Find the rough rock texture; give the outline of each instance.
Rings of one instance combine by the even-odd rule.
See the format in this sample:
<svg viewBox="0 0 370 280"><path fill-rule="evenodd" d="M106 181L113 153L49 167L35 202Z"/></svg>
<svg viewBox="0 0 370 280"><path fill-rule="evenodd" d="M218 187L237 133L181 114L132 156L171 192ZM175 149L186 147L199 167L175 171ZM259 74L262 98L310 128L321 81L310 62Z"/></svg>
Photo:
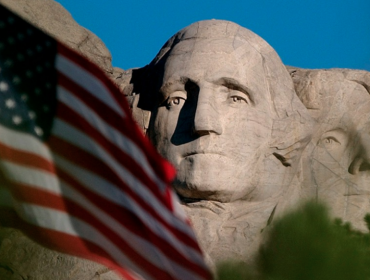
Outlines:
<svg viewBox="0 0 370 280"><path fill-rule="evenodd" d="M45 280L55 279L62 280L90 280L94 279L107 280L115 280L122 279L105 267L92 262L59 253L43 248L26 237L20 232L13 229L0 227L0 280L20 280L24 279ZM0 0L0 3L5 5L26 19L45 31L81 53L91 60L98 64L111 78L115 80L115 73L118 77L123 70L117 68L113 69L111 63L111 56L108 50L100 39L91 32L77 24L70 15L59 3L49 0Z"/></svg>
<svg viewBox="0 0 370 280"><path fill-rule="evenodd" d="M290 72L294 82L297 94L317 122L312 139L305 151L302 162L302 175L301 179L303 187L302 197L314 197L327 203L331 210L333 216L338 217L350 222L356 229L368 231L363 219L366 213L370 212L370 121L370 72L346 69L311 70L289 68Z"/></svg>
<svg viewBox="0 0 370 280"><path fill-rule="evenodd" d="M66 255L54 252L44 248L33 242L17 230L3 227L0 231L0 280L21 280L26 279L45 280L56 279L61 280L68 279L83 280L116 280L121 279L116 274L105 267L97 264Z"/></svg>
<svg viewBox="0 0 370 280"><path fill-rule="evenodd" d="M230 258L248 260L256 249L261 237L261 230L268 225L275 211L283 211L286 202L293 203L295 196L292 181L298 169L300 156L310 138L313 121L295 93L291 78L275 51L262 39L250 31L232 22L213 20L194 23L174 35L164 46L148 67L142 73L143 80L138 90L140 94L139 108L151 111L151 119L148 130L149 137L162 155L177 168L177 176L173 185L182 198L185 209L190 216L201 245L210 260L215 263Z"/></svg>
<svg viewBox="0 0 370 280"><path fill-rule="evenodd" d="M110 54L100 39L74 21L68 12L53 0L0 0L27 19L100 65L125 93L133 111L134 118L154 143L161 154L173 163L178 172L174 187L181 196L184 209L189 215L210 266L229 258L244 261L249 261L263 239L263 230L272 223L275 217L301 199L314 198L326 201L331 208L333 215L353 223L356 228L365 229L362 218L370 209L369 175L370 165L370 72L345 69L311 70L284 67L275 51L262 39L250 31L231 22L213 20L195 23L174 35L147 67L127 70L112 67ZM0 280L37 279L120 279L113 272L97 264L44 249L14 229L0 227Z"/></svg>

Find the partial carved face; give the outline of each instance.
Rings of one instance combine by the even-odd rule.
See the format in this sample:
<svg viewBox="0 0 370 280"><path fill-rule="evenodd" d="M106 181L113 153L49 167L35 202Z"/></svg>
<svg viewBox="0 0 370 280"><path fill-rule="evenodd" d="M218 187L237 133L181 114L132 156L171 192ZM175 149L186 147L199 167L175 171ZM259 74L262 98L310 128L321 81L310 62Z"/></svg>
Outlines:
<svg viewBox="0 0 370 280"><path fill-rule="evenodd" d="M263 67L261 55L247 43L242 53L233 51L231 39L211 40L199 39L181 42L175 46L165 61L163 81L160 90L163 101L153 115L149 131L149 136L161 154L171 162L177 170L177 176L174 186L181 196L191 199L208 199L220 201L231 201L248 197L258 183L261 161L267 149L272 127L271 101Z"/></svg>
<svg viewBox="0 0 370 280"><path fill-rule="evenodd" d="M331 108L325 108L331 112L323 121L321 135L318 139L316 147L312 155L312 169L313 175L317 189L317 194L319 198L329 203L334 215L352 221L357 228L365 229L363 218L366 212L369 212L370 178L370 95L363 86L355 82L347 81L343 83L343 94L339 94L334 100Z"/></svg>

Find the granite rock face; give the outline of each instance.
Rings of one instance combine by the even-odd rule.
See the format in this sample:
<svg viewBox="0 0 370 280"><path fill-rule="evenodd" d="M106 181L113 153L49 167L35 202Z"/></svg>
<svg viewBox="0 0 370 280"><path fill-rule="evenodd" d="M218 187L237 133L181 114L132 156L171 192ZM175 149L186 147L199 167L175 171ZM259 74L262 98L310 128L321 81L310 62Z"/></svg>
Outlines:
<svg viewBox="0 0 370 280"><path fill-rule="evenodd" d="M19 14L95 62L112 78L127 97L136 121L164 157L177 168L177 176L174 185L191 220L210 267L226 259L235 259L244 262L250 261L263 239L264 230L273 222L275 217L302 200L314 198L325 201L329 205L333 216L349 221L358 229L366 230L362 219L365 213L370 212L369 172L370 168L370 72L346 69L310 70L284 66L276 52L262 39L252 32L232 22L214 20L197 22L183 29L170 38L150 64L143 68L124 70L112 67L110 53L100 39L76 23L68 12L53 0L0 0ZM0 228L0 279L120 279L110 270L94 263L48 250L34 243L18 231L8 228Z"/></svg>
<svg viewBox="0 0 370 280"><path fill-rule="evenodd" d="M290 72L294 82L297 94L308 109L313 118L317 121L311 142L305 150L302 162L302 197L314 197L325 202L329 206L332 215L349 222L358 230L368 231L363 219L366 213L370 213L370 87L370 73L365 71L345 69L315 70L296 69L290 68Z"/></svg>
<svg viewBox="0 0 370 280"><path fill-rule="evenodd" d="M230 258L248 260L258 247L261 231L269 224L275 212L282 212L287 202L292 203L297 197L292 182L299 167L301 153L310 139L314 121L296 95L291 77L275 51L261 38L252 32L232 22L215 20L196 22L185 28L170 38L144 72L143 77L147 86L141 89L138 107L150 111L150 120L147 133L159 152L175 166L178 173L173 185L182 199L183 205L191 219L200 242L211 264Z"/></svg>
<svg viewBox="0 0 370 280"><path fill-rule="evenodd" d="M56 279L95 280L117 280L121 278L107 268L101 265L74 257L49 250L33 242L19 231L11 228L0 228L0 280L17 280L30 279L45 280Z"/></svg>

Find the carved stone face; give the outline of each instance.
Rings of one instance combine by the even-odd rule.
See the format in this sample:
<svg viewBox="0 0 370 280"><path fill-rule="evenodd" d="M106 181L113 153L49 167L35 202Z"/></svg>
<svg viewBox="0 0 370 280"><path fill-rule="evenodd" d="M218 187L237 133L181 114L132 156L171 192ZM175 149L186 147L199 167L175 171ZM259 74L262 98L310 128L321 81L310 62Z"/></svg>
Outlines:
<svg viewBox="0 0 370 280"><path fill-rule="evenodd" d="M311 142L304 152L302 174L305 196L317 198L327 204L333 216L338 217L350 222L356 229L367 230L365 223L363 219L365 214L370 211L370 97L369 89L370 83L370 73L365 71L344 69L320 70L312 70L296 69L291 72L298 95L317 122Z"/></svg>
<svg viewBox="0 0 370 280"><path fill-rule="evenodd" d="M208 199L220 201L231 201L245 197L256 187L259 168L270 138L272 123L269 92L262 63L262 56L247 43L242 52L235 52L232 46L232 39L214 40L201 39L196 41L184 41L176 45L165 61L163 81L160 91L164 101L154 113L149 131L150 137L161 154L171 162L177 170L177 177L174 186L179 194L186 198L199 199Z"/></svg>
<svg viewBox="0 0 370 280"><path fill-rule="evenodd" d="M363 86L355 82L347 81L342 84L343 94L338 94L334 100L331 108L327 108L330 112L324 121L317 145L313 153L312 168L313 176L318 190L317 192L318 198L328 202L331 209L334 215L351 221L358 228L366 229L362 219L366 212L370 212L370 142L370 95Z"/></svg>

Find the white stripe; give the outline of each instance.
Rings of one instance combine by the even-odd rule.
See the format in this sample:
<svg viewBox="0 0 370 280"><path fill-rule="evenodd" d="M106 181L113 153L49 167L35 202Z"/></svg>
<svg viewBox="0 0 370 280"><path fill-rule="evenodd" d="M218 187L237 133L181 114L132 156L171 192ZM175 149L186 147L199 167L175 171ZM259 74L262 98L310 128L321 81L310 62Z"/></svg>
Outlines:
<svg viewBox="0 0 370 280"><path fill-rule="evenodd" d="M125 117L125 114L116 101L112 98L111 93L105 85L98 79L93 75L81 67L77 64L60 54L57 54L55 64L57 69L66 76L73 81L78 84L89 92L101 101L110 107L120 115L120 116Z"/></svg>
<svg viewBox="0 0 370 280"><path fill-rule="evenodd" d="M19 216L26 221L34 225L44 228L57 231L75 236L92 242L109 254L115 261L124 267L128 265L130 267L140 274L146 279L153 279L140 269L125 255L122 252L118 247L93 227L81 220L67 214L67 213L53 209L32 204L15 202L15 207Z"/></svg>
<svg viewBox="0 0 370 280"><path fill-rule="evenodd" d="M39 189L49 191L53 193L70 199L81 205L124 239L129 241L133 248L146 259L158 267L163 267L162 263L169 263L169 267L175 267L177 272L184 269L179 267L174 263L169 260L156 248L146 241L135 235L130 232L120 224L89 202L81 195L66 184L62 183L61 186L54 176L48 173L34 169L20 166L9 162L2 162L2 167L6 170L6 174L12 173L13 181L34 186ZM185 252L178 247L182 244L177 244L173 237L159 227L158 223L154 223L154 218L144 213L139 213L138 217L150 227L154 227L154 232L157 231L158 235L163 237L168 242L175 242L176 247L185 255L192 252ZM6 189L0 189L0 205L13 207L11 194ZM129 209L137 214L141 211L141 208L135 204L134 207L127 206ZM101 182L96 181L94 182L107 192L104 184L100 185ZM40 216L38 219L42 219L42 222L46 223L46 219ZM181 272L184 276L189 274L186 270ZM124 197L124 200L130 204L130 200ZM195 276L193 276L187 279L195 279ZM82 172L80 177L85 178ZM81 170L76 170L79 174ZM200 257L198 253L195 257ZM148 254L151 252L155 255ZM201 264L202 259L199 259ZM6 198L6 201L2 201ZM166 269L169 270L168 266Z"/></svg>
<svg viewBox="0 0 370 280"><path fill-rule="evenodd" d="M3 170L6 177L13 182L27 185L49 191L56 194L61 194L61 190L59 182L55 175L51 173L42 170L19 165L14 163L2 160L0 163L1 170Z"/></svg>
<svg viewBox="0 0 370 280"><path fill-rule="evenodd" d="M39 189L49 191L55 194L69 198L82 206L97 217L102 222L115 231L119 236L133 244L132 248L134 248L145 258L158 267L163 267L160 263L169 263L170 267L175 267L177 271L184 270L170 261L156 248L146 241L133 234L123 227L109 216L90 203L82 196L71 188L66 184L59 185L59 181L51 174L46 172L22 166L9 162L2 161L1 164L2 170L5 170L6 174L11 174L12 181L29 185L34 186ZM158 223L155 223L155 219L146 213L137 205L123 195L112 196L119 199L117 202L126 202L126 207L135 214L155 232L160 236L171 243L174 243L175 247L185 255L189 253L191 254L193 250L186 252L181 248L181 244L177 244L172 235L164 228L160 228ZM0 189L0 205L7 206L13 206L12 202L11 195L6 189ZM100 193L100 195L110 193L110 189L107 189L105 185L98 180L94 180L90 183L89 180L83 182L91 186L95 184L105 191ZM84 172L78 169L75 171L79 173L81 178L86 178ZM188 273L185 269L181 274L187 275ZM194 257L200 257L198 253ZM7 201L2 202L6 197ZM169 267L165 268L169 271ZM195 279L194 277L187 279ZM153 255L148 253L155 253Z"/></svg>
<svg viewBox="0 0 370 280"><path fill-rule="evenodd" d="M0 125L0 141L6 145L18 150L32 153L45 158L47 160L52 161L52 157L50 152L48 148L36 137L27 133L19 132L13 130Z"/></svg>
<svg viewBox="0 0 370 280"><path fill-rule="evenodd" d="M59 119L54 119L53 134L86 151L100 159L107 165L120 177L122 181L126 183L130 189L140 196L147 204L152 206L165 220L173 226L182 231L193 238L194 235L191 229L185 224L177 218L174 217L158 200L147 188L120 164L108 154L105 151L99 144L85 134ZM71 171L74 176L78 178L78 173Z"/></svg>
<svg viewBox="0 0 370 280"><path fill-rule="evenodd" d="M181 205L177 196L175 192L171 189L170 192L171 200L172 202L174 215L175 215L180 219L185 222L188 222L189 220L185 212L185 211Z"/></svg>
<svg viewBox="0 0 370 280"><path fill-rule="evenodd" d="M136 235L129 230L110 216L91 203L83 196L78 192L77 192L67 184L62 183L63 191L64 195L73 201L82 206L108 227L111 229L124 240L129 242L131 248L133 249L148 261L154 265L171 273L172 275L181 279L197 279L197 276L192 274L190 271L167 258L156 246L144 239Z"/></svg>
<svg viewBox="0 0 370 280"><path fill-rule="evenodd" d="M165 228L158 228L160 224L154 223L154 218L149 214L133 201L127 199L127 195L113 185L77 166L62 159L55 155L55 160L61 168L70 173L77 174L76 179L100 195L120 205L125 207L131 211L135 211L147 225L149 227L160 236L164 236L176 248L185 255L189 255L196 259L202 259L198 252L184 245L179 244L175 237ZM43 170L26 167L3 160L0 164L2 169L9 179L15 182L46 190L58 195L62 195L60 184L57 178L53 174ZM173 218L170 212L159 203L158 204L155 197L143 187L144 192L146 192L147 200L153 203L156 210L168 223L179 229L184 228L191 234L190 230L187 225L179 221L172 223ZM138 182L133 182L134 186Z"/></svg>
<svg viewBox="0 0 370 280"><path fill-rule="evenodd" d="M11 194L7 189L1 188L0 189L0 206L4 207L8 207L13 208L13 199Z"/></svg>
<svg viewBox="0 0 370 280"><path fill-rule="evenodd" d="M109 125L103 120L92 110L77 98L71 93L62 87L58 87L58 99L77 113L105 136L105 138L114 144L128 155L138 163L141 167L149 176L160 189L163 193L166 187L165 183L158 178L151 167L146 159L146 157L142 151L137 145L114 128Z"/></svg>
<svg viewBox="0 0 370 280"><path fill-rule="evenodd" d="M141 221L145 223L153 232L164 239L185 256L189 256L193 261L199 264L203 263L202 255L196 250L185 245L182 241L177 239L168 229L158 222L151 214L146 211L132 199L130 199L128 195L123 192L110 183L90 172L58 156L55 156L55 161L60 168L74 177L78 181L90 190L107 199L129 210L139 217ZM170 216L169 219L174 217L165 209L161 209L155 208L155 211L162 216ZM175 218L175 222L177 222L174 227L180 226L188 230L192 234L190 227ZM196 236L192 236L194 240Z"/></svg>

